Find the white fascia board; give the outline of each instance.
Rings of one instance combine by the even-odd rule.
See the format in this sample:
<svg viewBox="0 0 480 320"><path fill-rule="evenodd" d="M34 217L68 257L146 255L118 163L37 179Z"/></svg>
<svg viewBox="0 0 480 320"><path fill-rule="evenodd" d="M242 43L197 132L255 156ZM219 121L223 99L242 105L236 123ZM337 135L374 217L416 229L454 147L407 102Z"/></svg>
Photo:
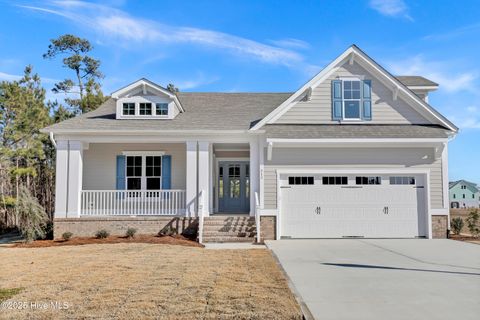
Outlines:
<svg viewBox="0 0 480 320"><path fill-rule="evenodd" d="M432 139L424 138L388 138L370 139L366 138L360 139L351 138L343 139L285 139L267 138L267 142L271 142L276 144L287 143L323 143L327 144L356 143L444 143L449 140L445 138L430 138Z"/></svg>
<svg viewBox="0 0 480 320"><path fill-rule="evenodd" d="M416 86L410 85L406 87L410 89L411 90L420 90L433 91L438 89L438 86Z"/></svg>
<svg viewBox="0 0 480 320"><path fill-rule="evenodd" d="M276 171L278 176L286 174L387 174L429 174L431 169L419 168L364 168L358 167L360 168L351 168L347 169L337 168L324 169L312 168L299 168L277 169Z"/></svg>
<svg viewBox="0 0 480 320"><path fill-rule="evenodd" d="M446 143L447 139L267 139L268 145L277 148L367 148L371 147L376 148L409 148L413 147L424 148L433 148L438 149Z"/></svg>

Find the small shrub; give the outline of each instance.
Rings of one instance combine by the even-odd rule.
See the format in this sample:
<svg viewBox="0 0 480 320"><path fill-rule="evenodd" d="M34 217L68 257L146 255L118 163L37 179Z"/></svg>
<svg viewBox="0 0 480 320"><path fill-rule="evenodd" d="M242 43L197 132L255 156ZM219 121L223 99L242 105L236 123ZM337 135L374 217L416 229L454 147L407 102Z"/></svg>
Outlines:
<svg viewBox="0 0 480 320"><path fill-rule="evenodd" d="M131 227L127 229L126 233L126 237L131 238L133 238L135 235L137 231L135 228L131 228Z"/></svg>
<svg viewBox="0 0 480 320"><path fill-rule="evenodd" d="M104 239L110 236L110 234L107 230L103 229L100 230L95 233L96 238L100 239Z"/></svg>
<svg viewBox="0 0 480 320"><path fill-rule="evenodd" d="M457 235L459 235L461 232L464 226L464 222L462 218L460 217L456 217L451 220L451 224L452 232Z"/></svg>
<svg viewBox="0 0 480 320"><path fill-rule="evenodd" d="M73 233L69 232L65 232L62 234L62 238L66 241L70 240L71 236L72 238Z"/></svg>
<svg viewBox="0 0 480 320"><path fill-rule="evenodd" d="M177 234L177 229L171 226L166 226L159 232L159 236L172 236L176 234Z"/></svg>
<svg viewBox="0 0 480 320"><path fill-rule="evenodd" d="M478 236L480 233L480 228L478 225L479 220L480 216L477 209L471 211L470 212L466 220L467 222L467 226L472 236Z"/></svg>

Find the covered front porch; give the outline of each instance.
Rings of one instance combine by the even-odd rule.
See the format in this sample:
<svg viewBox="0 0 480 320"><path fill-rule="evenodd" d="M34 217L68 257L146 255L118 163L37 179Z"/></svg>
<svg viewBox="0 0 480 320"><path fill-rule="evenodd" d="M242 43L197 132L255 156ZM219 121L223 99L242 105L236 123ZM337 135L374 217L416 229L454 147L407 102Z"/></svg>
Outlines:
<svg viewBox="0 0 480 320"><path fill-rule="evenodd" d="M242 214L254 216L257 205L259 186L259 139L234 139L193 140L179 141L175 139L143 139L142 143L132 142L132 137L124 137L120 143L96 137L89 137L81 140L56 139L57 155L56 198L55 219L66 218L132 216L206 217L216 214Z"/></svg>

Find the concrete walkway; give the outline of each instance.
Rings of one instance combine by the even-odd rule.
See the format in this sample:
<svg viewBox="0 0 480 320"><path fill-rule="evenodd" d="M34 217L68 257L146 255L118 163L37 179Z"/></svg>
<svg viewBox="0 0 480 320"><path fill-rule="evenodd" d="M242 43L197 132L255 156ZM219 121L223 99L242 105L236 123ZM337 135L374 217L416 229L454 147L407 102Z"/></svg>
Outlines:
<svg viewBox="0 0 480 320"><path fill-rule="evenodd" d="M480 245L450 240L399 239L366 240L362 239L340 239L336 240L291 240L267 241L267 245L279 260L281 264L301 298L316 319L423 319L479 319L480 311Z"/></svg>

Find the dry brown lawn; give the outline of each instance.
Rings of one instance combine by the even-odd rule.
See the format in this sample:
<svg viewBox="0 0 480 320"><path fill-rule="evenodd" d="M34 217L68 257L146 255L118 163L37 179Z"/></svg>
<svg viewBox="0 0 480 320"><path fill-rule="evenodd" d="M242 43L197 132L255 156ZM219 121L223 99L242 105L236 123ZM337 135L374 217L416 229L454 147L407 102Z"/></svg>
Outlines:
<svg viewBox="0 0 480 320"><path fill-rule="evenodd" d="M0 288L22 288L21 292L5 302L26 302L29 306L21 310L9 310L4 307L0 312L0 319L219 319L301 319L299 307L274 259L267 250L209 250L193 247L135 243L123 244L101 244L39 248L0 248ZM56 302L69 308L63 309L48 307L41 309L42 304Z"/></svg>

